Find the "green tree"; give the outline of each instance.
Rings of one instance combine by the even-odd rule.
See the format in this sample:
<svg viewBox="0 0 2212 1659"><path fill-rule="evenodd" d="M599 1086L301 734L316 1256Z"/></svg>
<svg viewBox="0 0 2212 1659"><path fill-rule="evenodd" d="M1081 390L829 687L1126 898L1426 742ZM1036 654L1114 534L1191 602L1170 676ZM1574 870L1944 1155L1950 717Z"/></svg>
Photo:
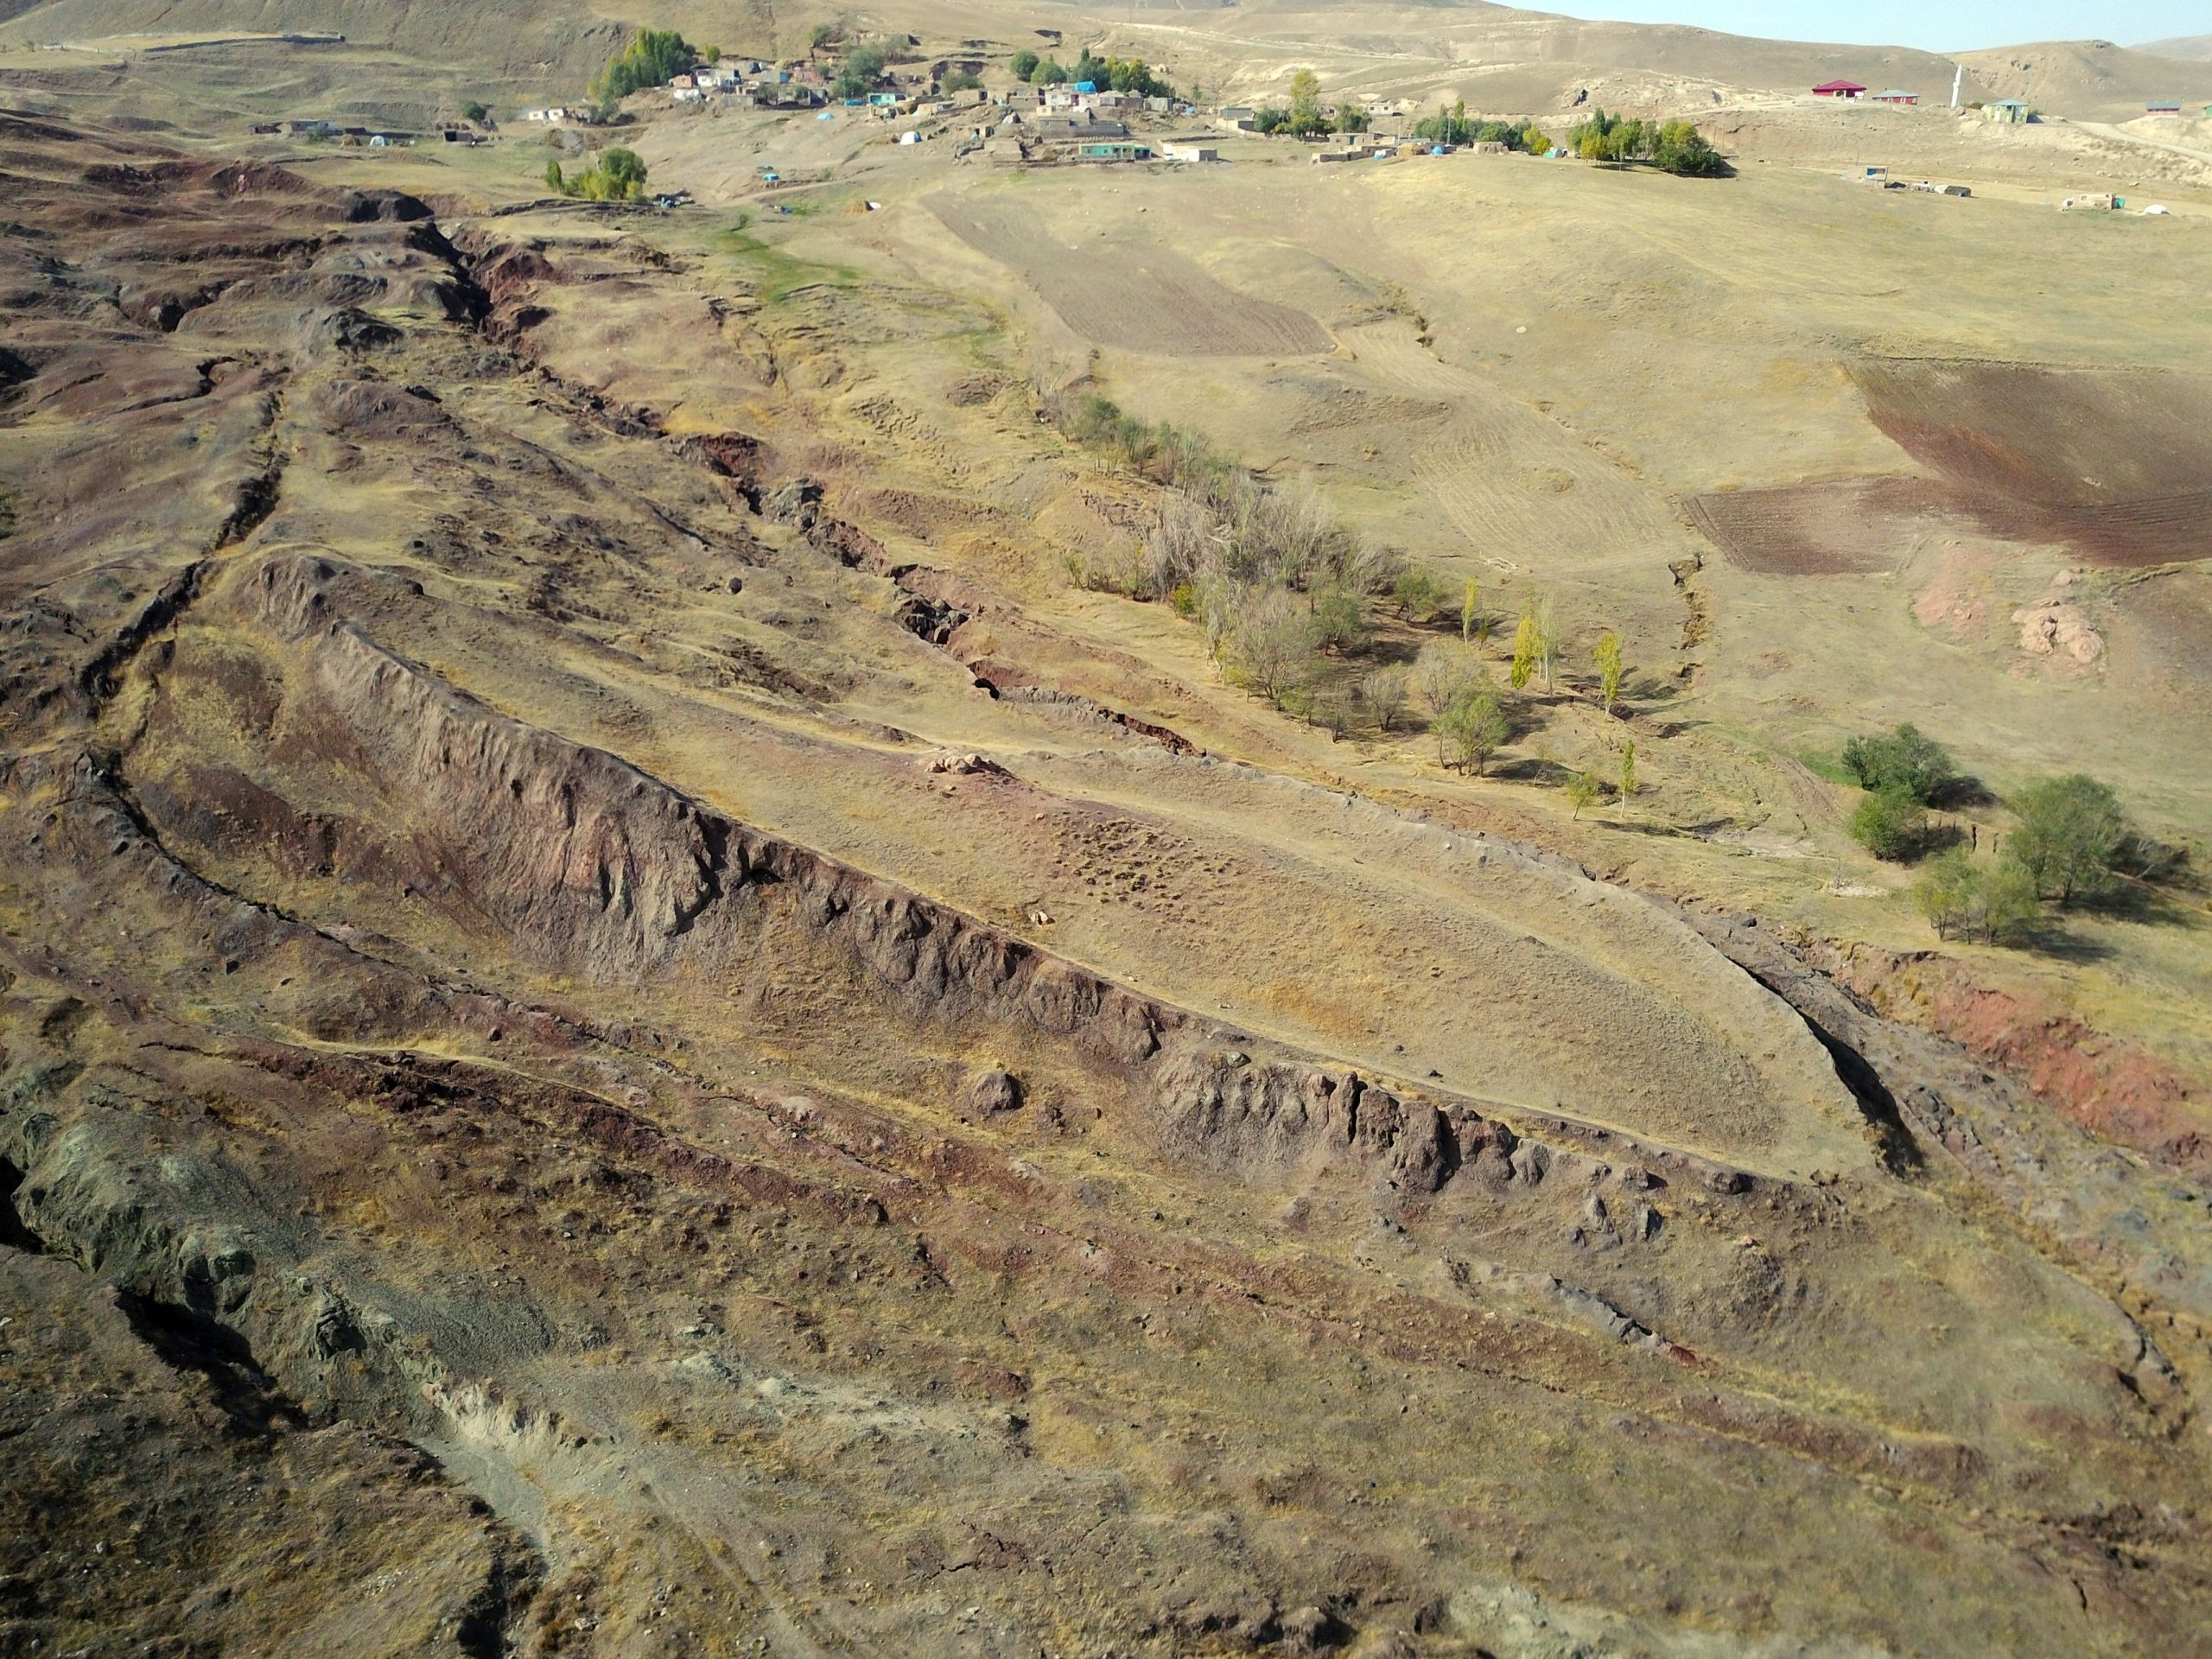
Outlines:
<svg viewBox="0 0 2212 1659"><path fill-rule="evenodd" d="M1923 804L1907 789L1890 785L1867 794L1854 811L1848 823L1849 834L1878 858L1897 862L1909 859L1923 839L1927 824Z"/></svg>
<svg viewBox="0 0 2212 1659"><path fill-rule="evenodd" d="M1032 76L1033 84L1050 86L1065 85L1070 79L1069 70L1055 60L1048 59Z"/></svg>
<svg viewBox="0 0 2212 1659"><path fill-rule="evenodd" d="M2113 864L2128 831L2124 815L2112 789L2086 775L2079 773L2037 780L2018 792L2010 804L2019 823L2006 844L2006 854L2031 875L2039 894L2056 897L2063 906L2080 898L2096 896L2112 885Z"/></svg>
<svg viewBox="0 0 2212 1659"><path fill-rule="evenodd" d="M1618 791L1623 799L1631 798L1637 792L1639 783L1636 761L1636 745L1632 738L1624 743L1620 765Z"/></svg>
<svg viewBox="0 0 2212 1659"><path fill-rule="evenodd" d="M981 86L982 82L977 74L963 67L953 70L944 76L940 84L940 90L947 94L969 91Z"/></svg>
<svg viewBox="0 0 2212 1659"><path fill-rule="evenodd" d="M1465 584L1460 613L1462 643L1471 643L1481 615L1479 602L1479 588L1478 579L1471 576Z"/></svg>
<svg viewBox="0 0 2212 1659"><path fill-rule="evenodd" d="M1340 656L1357 650L1368 643L1370 633L1365 604L1357 594L1332 583L1313 590L1308 595L1313 643L1318 648Z"/></svg>
<svg viewBox="0 0 2212 1659"><path fill-rule="evenodd" d="M1530 154L1540 156L1546 155L1552 147L1552 140L1533 122L1529 122L1521 132L1522 147Z"/></svg>
<svg viewBox="0 0 2212 1659"><path fill-rule="evenodd" d="M1290 85L1290 102L1294 118L1302 115L1319 115L1319 83L1317 74L1309 68L1301 68L1294 73Z"/></svg>
<svg viewBox="0 0 2212 1659"><path fill-rule="evenodd" d="M1618 697L1623 670L1622 651L1618 635L1609 629L1601 637L1595 650L1595 662L1599 673L1603 707L1609 715Z"/></svg>
<svg viewBox="0 0 2212 1659"><path fill-rule="evenodd" d="M1566 796L1573 810L1571 817L1578 820L1580 811L1596 804L1602 797L1602 785L1589 773L1578 771L1570 777L1565 787Z"/></svg>
<svg viewBox="0 0 2212 1659"><path fill-rule="evenodd" d="M1427 621L1444 604L1446 592L1441 582L1425 566L1413 565L1400 574L1392 588L1392 599L1402 616L1409 621Z"/></svg>
<svg viewBox="0 0 2212 1659"><path fill-rule="evenodd" d="M834 22L822 22L812 25L808 36L808 54L810 58L825 48L835 43L842 38L842 32L841 27Z"/></svg>
<svg viewBox="0 0 2212 1659"><path fill-rule="evenodd" d="M1548 694L1554 690L1554 672L1559 652L1560 637L1553 601L1547 596L1536 602L1534 607L1535 664Z"/></svg>
<svg viewBox="0 0 2212 1659"><path fill-rule="evenodd" d="M2032 876L2013 859L1977 860L1963 846L1955 846L1929 861L1914 887L1915 904L1942 938L1978 936L1993 943L2015 937L2040 913Z"/></svg>
<svg viewBox="0 0 2212 1659"><path fill-rule="evenodd" d="M882 46L871 42L856 48L848 55L834 84L835 89L840 97L850 99L863 96L875 88L884 72L888 60Z"/></svg>
<svg viewBox="0 0 2212 1659"><path fill-rule="evenodd" d="M1026 48L1014 52L1009 61L1009 68L1016 78L1025 81L1029 80L1040 62L1039 55L1034 51Z"/></svg>
<svg viewBox="0 0 2212 1659"><path fill-rule="evenodd" d="M1494 689L1487 683L1463 687L1453 697L1434 725L1440 765L1460 770L1471 765L1480 777L1488 760L1502 747L1510 734L1510 726Z"/></svg>
<svg viewBox="0 0 2212 1659"><path fill-rule="evenodd" d="M472 100L463 105L462 114L465 119L474 124L482 124L489 119L489 111L486 105L480 101Z"/></svg>
<svg viewBox="0 0 2212 1659"><path fill-rule="evenodd" d="M1841 753L1841 762L1864 790L1877 791L1893 788L1904 791L1923 804L1929 804L1958 775L1952 759L1941 745L1918 733L1912 724L1900 724L1893 734L1855 737L1847 742Z"/></svg>
<svg viewBox="0 0 2212 1659"><path fill-rule="evenodd" d="M703 48L702 54L704 60L710 66L718 65L723 51L718 44L709 44Z"/></svg>
<svg viewBox="0 0 2212 1659"><path fill-rule="evenodd" d="M662 85L694 65L697 54L677 30L644 30L607 67L589 90L594 102L603 106L612 105L641 88Z"/></svg>
<svg viewBox="0 0 2212 1659"><path fill-rule="evenodd" d="M547 162L543 175L543 181L550 189L566 194L567 187L561 164L557 159Z"/></svg>

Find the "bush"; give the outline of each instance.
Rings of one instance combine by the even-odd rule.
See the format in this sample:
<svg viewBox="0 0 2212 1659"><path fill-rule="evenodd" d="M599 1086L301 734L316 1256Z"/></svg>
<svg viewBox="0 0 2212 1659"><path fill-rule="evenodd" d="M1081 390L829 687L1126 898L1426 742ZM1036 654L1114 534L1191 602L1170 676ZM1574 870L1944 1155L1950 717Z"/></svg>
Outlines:
<svg viewBox="0 0 2212 1659"><path fill-rule="evenodd" d="M2019 823L2006 845L2006 854L2029 874L2039 895L2056 897L2063 906L2109 889L2117 860L2128 837L2127 826L2115 794L2109 787L2082 773L2039 780L2019 791L2010 804Z"/></svg>
<svg viewBox="0 0 2212 1659"><path fill-rule="evenodd" d="M1841 751L1841 761L1862 788L1871 791L1902 790L1923 805L1931 804L1939 793L1956 779L1956 769L1948 753L1938 744L1919 734L1910 723L1898 725L1893 735L1853 738Z"/></svg>
<svg viewBox="0 0 2212 1659"><path fill-rule="evenodd" d="M1035 51L1025 48L1015 52L1009 61L1009 68L1014 76L1024 81L1029 80L1041 60Z"/></svg>
<svg viewBox="0 0 2212 1659"><path fill-rule="evenodd" d="M1893 861L1904 861L1915 855L1925 836L1926 820L1923 804L1905 788L1891 786L1869 793L1853 813L1848 825L1850 835L1878 858Z"/></svg>
<svg viewBox="0 0 2212 1659"><path fill-rule="evenodd" d="M489 111L482 102L471 100L462 106L462 117L471 124L482 124L489 119Z"/></svg>
<svg viewBox="0 0 2212 1659"><path fill-rule="evenodd" d="M946 93L957 93L979 88L982 84L980 76L964 68L953 70L940 81L940 90Z"/></svg>

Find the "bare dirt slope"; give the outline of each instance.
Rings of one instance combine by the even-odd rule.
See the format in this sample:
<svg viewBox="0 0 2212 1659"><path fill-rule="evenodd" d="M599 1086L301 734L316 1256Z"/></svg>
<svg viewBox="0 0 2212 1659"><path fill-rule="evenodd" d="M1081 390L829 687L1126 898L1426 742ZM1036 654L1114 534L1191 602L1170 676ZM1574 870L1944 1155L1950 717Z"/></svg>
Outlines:
<svg viewBox="0 0 2212 1659"><path fill-rule="evenodd" d="M2148 1038L2145 1001L2201 1001L2194 924L2112 922L2063 1024L1974 957L1883 951L1903 902L1840 894L1837 792L1785 750L1827 699L1873 701L1854 652L1993 710L1958 742L1971 764L2095 728L2164 829L2208 787L2176 754L2190 702L2145 668L2204 626L2190 559L2097 594L2115 665L2076 696L1918 598L2043 578L2061 556L1987 527L1914 551L1911 593L1866 601L1874 571L1738 569L1704 537L1690 499L1857 478L2102 507L2186 488L2192 404L2148 399L2150 340L2183 359L2205 320L2128 321L2083 236L2155 227L2044 220L2052 301L2024 322L1947 210L1773 170L1742 193L1562 168L1326 178L1297 166L1007 181L775 124L640 124L655 179L734 178L803 138L846 170L787 219L539 200L537 147L376 156L149 134L91 119L81 79L0 118L0 1369L8 1377L0 1646L385 1653L1688 1655L2206 1652L2212 1244L2186 1012ZM1578 665L1528 698L1493 778L1445 774L1423 734L1325 732L1224 681L1192 622L1070 575L1121 556L1163 508L1156 486L1065 437L1054 415L1086 388L1190 424L1490 592L1541 580L1572 608ZM1557 805L1567 766L1610 765L1632 734L1652 781L1599 826ZM1635 642L1630 709L1599 709L1579 670L1599 617ZM2152 410L2176 474L2079 428ZM189 107L161 61L124 69L155 118ZM2072 371L2073 424L2005 411ZM1408 655L1456 620L1385 619L1376 649ZM2031 361L1962 367L1998 325Z"/></svg>

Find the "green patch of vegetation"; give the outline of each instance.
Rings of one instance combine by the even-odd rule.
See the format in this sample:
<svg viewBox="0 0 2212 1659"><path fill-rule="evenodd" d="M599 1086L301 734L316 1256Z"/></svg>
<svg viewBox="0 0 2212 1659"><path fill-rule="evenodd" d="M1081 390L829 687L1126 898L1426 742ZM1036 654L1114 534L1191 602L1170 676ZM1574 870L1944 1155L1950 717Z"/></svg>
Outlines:
<svg viewBox="0 0 2212 1659"><path fill-rule="evenodd" d="M818 285L849 287L859 283L859 274L851 268L798 259L780 247L750 232L751 215L741 214L736 226L718 233L712 240L721 251L751 266L760 299L770 303L781 302L800 289Z"/></svg>
<svg viewBox="0 0 2212 1659"><path fill-rule="evenodd" d="M643 30L621 54L613 60L589 87L591 102L602 111L610 110L627 96L644 88L664 85L676 75L690 70L697 60L698 54L677 30Z"/></svg>
<svg viewBox="0 0 2212 1659"><path fill-rule="evenodd" d="M1931 804L1958 777L1951 757L1941 745L1920 734L1911 723L1904 723L1891 734L1854 737L1846 743L1840 754L1840 766L1860 787L1869 791L1899 790L1923 805Z"/></svg>
<svg viewBox="0 0 2212 1659"><path fill-rule="evenodd" d="M1411 132L1420 142L1461 146L1479 143L1503 143L1509 149L1539 152L1549 147L1549 142L1530 118L1510 120L1469 115L1464 99L1459 99L1450 111L1417 121Z"/></svg>
<svg viewBox="0 0 2212 1659"><path fill-rule="evenodd" d="M833 88L838 97L847 99L863 97L876 89L884 74L888 60L885 48L872 42L858 47L847 55L833 84Z"/></svg>
<svg viewBox="0 0 2212 1659"><path fill-rule="evenodd" d="M1619 163L1643 162L1678 176L1723 176L1730 171L1726 162L1690 122L1680 119L1662 123L1619 117L1599 111L1567 133L1567 149L1583 159Z"/></svg>
<svg viewBox="0 0 2212 1659"><path fill-rule="evenodd" d="M568 197L603 201L639 200L644 197L647 172L645 162L632 150L616 145L598 153L588 170L567 176L557 161L549 162L543 177L548 187Z"/></svg>

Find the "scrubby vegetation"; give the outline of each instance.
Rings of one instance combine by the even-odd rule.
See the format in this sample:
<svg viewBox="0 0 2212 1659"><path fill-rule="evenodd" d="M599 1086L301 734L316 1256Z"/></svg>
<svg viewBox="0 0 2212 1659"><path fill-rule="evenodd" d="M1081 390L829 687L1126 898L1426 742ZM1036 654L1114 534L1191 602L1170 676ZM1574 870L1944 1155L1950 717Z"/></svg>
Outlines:
<svg viewBox="0 0 2212 1659"><path fill-rule="evenodd" d="M1661 124L1610 115L1600 110L1567 133L1567 148L1580 158L1618 163L1644 162L1674 175L1688 176L1719 176L1730 171L1726 162L1691 122L1679 119Z"/></svg>

